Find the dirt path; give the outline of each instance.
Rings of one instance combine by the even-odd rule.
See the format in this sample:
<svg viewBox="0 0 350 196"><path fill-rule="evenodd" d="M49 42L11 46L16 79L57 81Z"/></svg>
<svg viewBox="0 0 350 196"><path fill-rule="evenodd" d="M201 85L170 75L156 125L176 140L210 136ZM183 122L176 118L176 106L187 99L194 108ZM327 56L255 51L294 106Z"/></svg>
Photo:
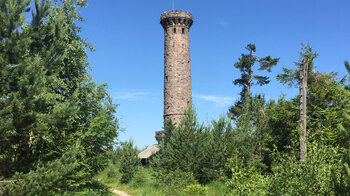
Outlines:
<svg viewBox="0 0 350 196"><path fill-rule="evenodd" d="M120 196L130 196L130 195L123 191L121 191L116 189L112 189L112 192Z"/></svg>

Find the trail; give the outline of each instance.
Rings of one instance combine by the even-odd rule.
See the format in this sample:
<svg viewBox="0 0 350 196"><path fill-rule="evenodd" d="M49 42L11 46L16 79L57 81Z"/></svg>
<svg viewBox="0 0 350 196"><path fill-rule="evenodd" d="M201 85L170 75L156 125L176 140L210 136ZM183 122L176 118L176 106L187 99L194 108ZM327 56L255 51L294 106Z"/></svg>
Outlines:
<svg viewBox="0 0 350 196"><path fill-rule="evenodd" d="M112 192L120 196L130 196L130 195L123 191L115 189L112 189Z"/></svg>
<svg viewBox="0 0 350 196"><path fill-rule="evenodd" d="M112 192L120 196L132 196L123 191L115 189L112 188ZM99 178L96 180L101 182L101 178Z"/></svg>

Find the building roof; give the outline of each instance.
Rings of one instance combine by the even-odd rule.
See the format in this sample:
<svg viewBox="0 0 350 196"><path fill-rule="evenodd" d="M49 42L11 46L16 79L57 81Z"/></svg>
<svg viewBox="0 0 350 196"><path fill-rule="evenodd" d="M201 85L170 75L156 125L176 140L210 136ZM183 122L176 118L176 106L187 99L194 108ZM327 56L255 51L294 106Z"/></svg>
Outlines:
<svg viewBox="0 0 350 196"><path fill-rule="evenodd" d="M138 157L141 159L147 159L149 158L154 154L160 150L159 145L157 144L153 144L155 145L150 146L138 154Z"/></svg>

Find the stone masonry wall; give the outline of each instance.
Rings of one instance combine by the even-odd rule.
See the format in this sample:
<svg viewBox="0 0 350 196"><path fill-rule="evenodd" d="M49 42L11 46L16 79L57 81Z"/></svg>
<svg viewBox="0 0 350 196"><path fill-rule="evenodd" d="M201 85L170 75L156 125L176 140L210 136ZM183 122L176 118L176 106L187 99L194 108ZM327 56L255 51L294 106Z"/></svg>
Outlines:
<svg viewBox="0 0 350 196"><path fill-rule="evenodd" d="M164 29L165 38L164 41L164 122L170 118L175 124L179 124L184 114L184 111L188 106L192 99L191 76L190 42L189 39L189 30L193 22L191 13L185 12L174 12L170 11L162 14L161 19L161 23Z"/></svg>

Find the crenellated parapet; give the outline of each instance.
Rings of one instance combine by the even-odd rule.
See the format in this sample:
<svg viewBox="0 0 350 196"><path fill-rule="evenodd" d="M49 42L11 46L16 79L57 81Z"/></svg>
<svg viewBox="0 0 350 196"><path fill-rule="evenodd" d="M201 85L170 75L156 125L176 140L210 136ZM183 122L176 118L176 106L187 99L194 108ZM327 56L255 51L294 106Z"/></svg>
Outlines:
<svg viewBox="0 0 350 196"><path fill-rule="evenodd" d="M176 10L174 13L174 11L164 12L161 16L161 20L160 22L164 29L166 30L168 27L179 26L187 27L189 29L193 23L193 19L192 14L186 11L180 11Z"/></svg>

